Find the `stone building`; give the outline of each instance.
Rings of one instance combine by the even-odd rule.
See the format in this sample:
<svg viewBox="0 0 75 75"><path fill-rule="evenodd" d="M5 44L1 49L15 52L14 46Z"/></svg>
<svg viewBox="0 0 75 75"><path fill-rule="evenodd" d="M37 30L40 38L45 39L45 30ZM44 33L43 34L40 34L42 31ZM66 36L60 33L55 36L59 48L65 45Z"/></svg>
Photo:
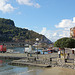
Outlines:
<svg viewBox="0 0 75 75"><path fill-rule="evenodd" d="M70 29L70 37L74 38L75 40L75 27L71 28Z"/></svg>

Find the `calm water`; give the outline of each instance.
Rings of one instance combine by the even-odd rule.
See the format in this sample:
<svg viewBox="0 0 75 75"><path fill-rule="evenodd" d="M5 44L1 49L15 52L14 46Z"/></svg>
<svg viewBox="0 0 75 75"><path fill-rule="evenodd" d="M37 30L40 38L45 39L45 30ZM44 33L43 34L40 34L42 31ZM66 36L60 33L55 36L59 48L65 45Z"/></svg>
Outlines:
<svg viewBox="0 0 75 75"><path fill-rule="evenodd" d="M22 66L18 66L8 65L8 61L9 62L13 60L4 59L0 59L0 75L39 75L42 71L43 73L43 68L35 67ZM23 48L18 47L20 48L13 48L17 53L18 51L22 53L24 53L24 48L22 47Z"/></svg>
<svg viewBox="0 0 75 75"><path fill-rule="evenodd" d="M6 49L13 49L16 52L24 53L24 49L25 49L25 47L14 47L12 48L12 47ZM41 54L43 54L42 50L38 50L39 51L41 52ZM48 52L44 52L44 54L48 54ZM37 49L35 51L37 51ZM34 50L33 51L34 51Z"/></svg>

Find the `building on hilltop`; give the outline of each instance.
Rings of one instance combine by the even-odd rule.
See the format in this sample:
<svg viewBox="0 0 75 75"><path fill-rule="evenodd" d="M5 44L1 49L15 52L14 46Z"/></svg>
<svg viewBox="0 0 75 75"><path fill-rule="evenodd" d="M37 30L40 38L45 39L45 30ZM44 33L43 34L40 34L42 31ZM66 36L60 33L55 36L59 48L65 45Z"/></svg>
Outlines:
<svg viewBox="0 0 75 75"><path fill-rule="evenodd" d="M75 27L71 28L70 29L70 37L75 39Z"/></svg>

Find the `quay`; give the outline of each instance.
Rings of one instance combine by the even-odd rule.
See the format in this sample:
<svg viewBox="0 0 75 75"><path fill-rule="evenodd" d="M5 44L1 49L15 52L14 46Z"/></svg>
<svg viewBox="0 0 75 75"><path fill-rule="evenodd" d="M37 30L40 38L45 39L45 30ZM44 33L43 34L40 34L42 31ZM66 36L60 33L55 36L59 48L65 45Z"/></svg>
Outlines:
<svg viewBox="0 0 75 75"><path fill-rule="evenodd" d="M46 67L44 68L48 67L50 67L52 66L48 64L44 64L40 63L42 64L35 62L33 62L33 63L29 61L29 62L24 60L23 58L20 62L20 60L18 61L19 60L15 60L9 63L11 65L20 65L27 66L31 66L42 67Z"/></svg>
<svg viewBox="0 0 75 75"><path fill-rule="evenodd" d="M22 53L0 53L0 58L11 59L19 59L26 58L26 54Z"/></svg>
<svg viewBox="0 0 75 75"><path fill-rule="evenodd" d="M28 57L26 53L0 53L0 58L11 59L12 59L14 60L8 63L11 65L22 65L26 66L24 65L31 66L44 67L53 67L57 66L69 68L75 69L75 55L74 54L70 54L70 58L69 59L65 61L64 58L59 58L57 53L47 54L38 54L38 60L37 58L37 54L32 54L32 56L29 55Z"/></svg>
<svg viewBox="0 0 75 75"><path fill-rule="evenodd" d="M44 67L52 67L48 64L43 64L46 62L42 63L43 61L44 60L34 59L37 57L36 53L35 55L34 53L32 57L28 56L26 55L28 54L22 53L0 53L0 58L8 59L12 59L14 60L7 64L14 65L24 65L31 66ZM39 57L40 59L44 57L44 55L39 55ZM47 56L48 56L48 55L47 54ZM41 61L42 61L42 62L41 63ZM39 62L40 62L40 63L39 64Z"/></svg>

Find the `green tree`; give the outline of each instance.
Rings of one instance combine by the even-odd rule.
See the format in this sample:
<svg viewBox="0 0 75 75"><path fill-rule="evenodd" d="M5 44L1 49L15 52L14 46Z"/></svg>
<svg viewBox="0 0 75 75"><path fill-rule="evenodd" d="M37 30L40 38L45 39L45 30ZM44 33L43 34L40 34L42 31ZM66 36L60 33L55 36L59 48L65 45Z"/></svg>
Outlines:
<svg viewBox="0 0 75 75"><path fill-rule="evenodd" d="M54 44L55 47L64 48L75 48L75 40L71 38L69 38L65 37L67 38L62 38L57 40Z"/></svg>
<svg viewBox="0 0 75 75"><path fill-rule="evenodd" d="M65 48L75 48L75 40L71 38L60 38L62 39L58 39L54 44L55 47L64 48L64 60L65 58Z"/></svg>

